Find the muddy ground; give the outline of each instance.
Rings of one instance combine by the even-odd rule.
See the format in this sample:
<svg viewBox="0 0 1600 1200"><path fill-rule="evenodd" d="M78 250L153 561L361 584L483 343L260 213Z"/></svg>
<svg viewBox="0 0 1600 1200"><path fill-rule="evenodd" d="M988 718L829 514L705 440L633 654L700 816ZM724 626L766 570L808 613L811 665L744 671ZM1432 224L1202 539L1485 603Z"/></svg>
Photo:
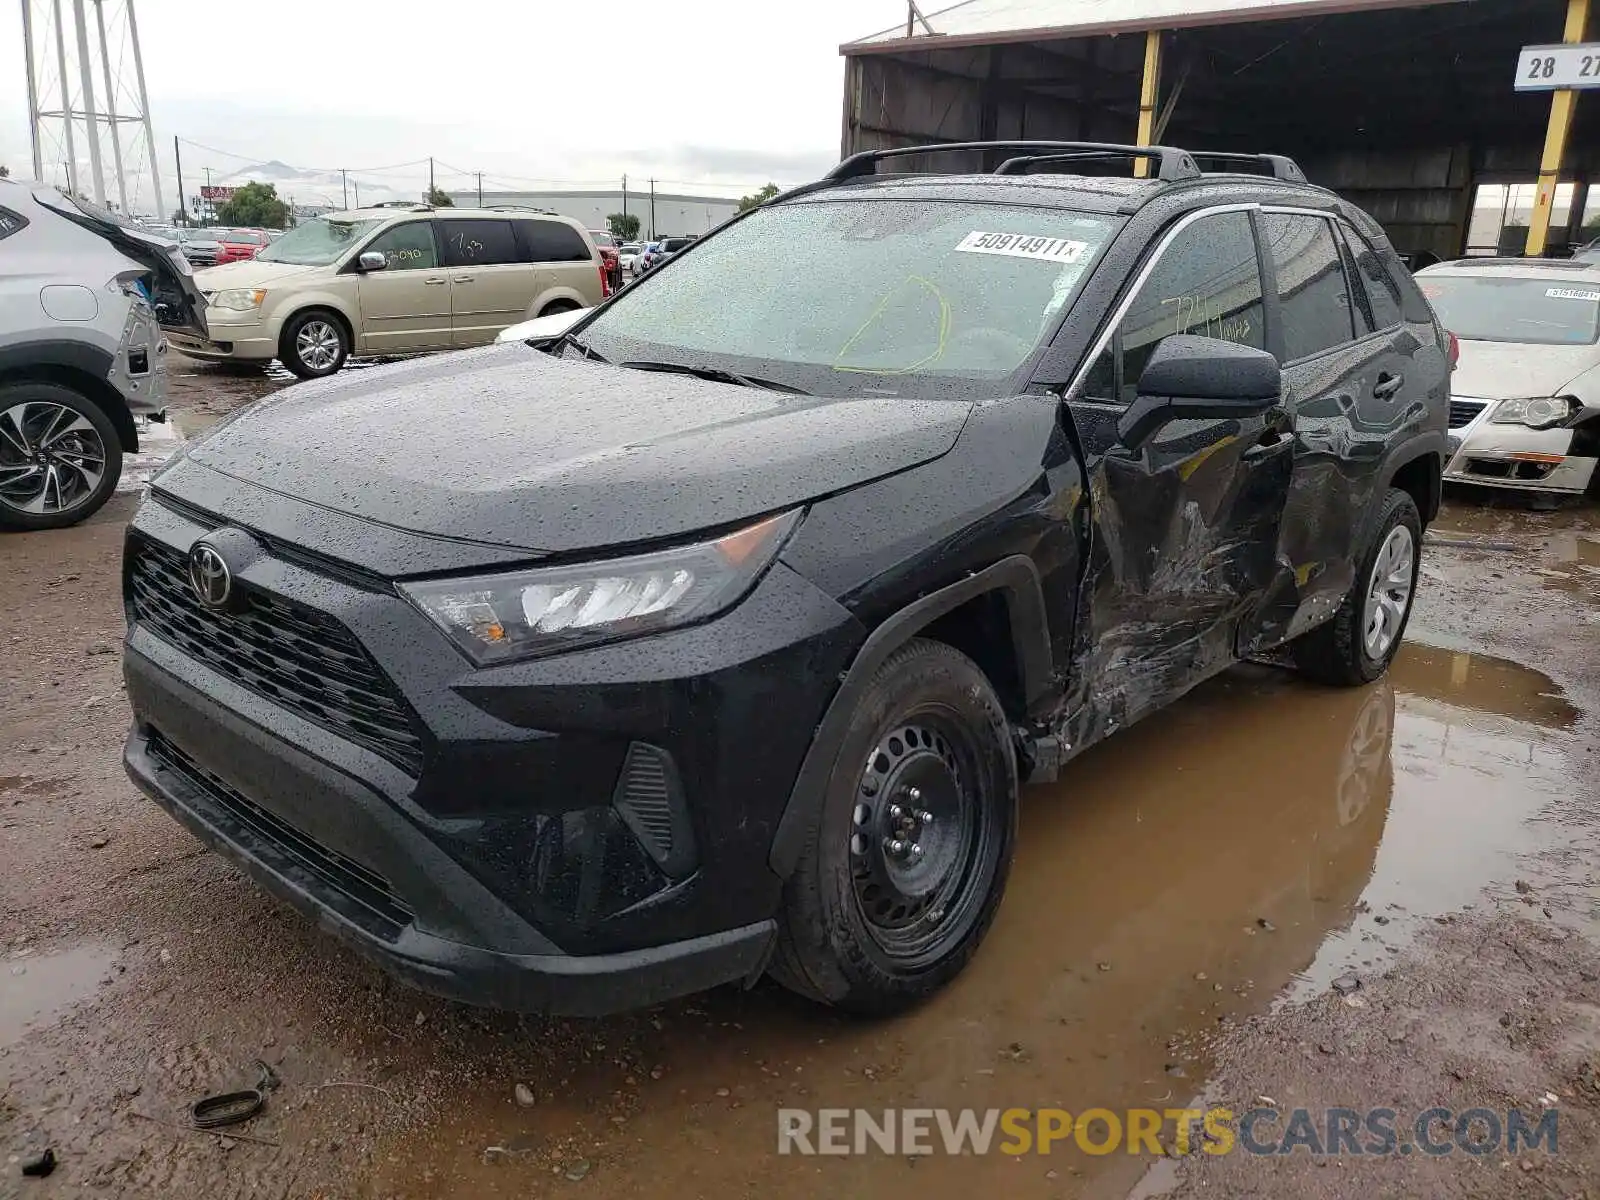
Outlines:
<svg viewBox="0 0 1600 1200"><path fill-rule="evenodd" d="M1241 667L1075 762L1060 784L1024 793L1022 839L1003 912L969 972L917 1014L877 1025L840 1019L763 984L599 1022L551 1021L456 1007L403 989L262 893L134 792L118 762L128 718L120 686L118 560L130 493L77 529L0 540L0 1197L868 1196L1382 1195L1559 1197L1600 1194L1600 923L1594 903L1600 747L1600 512L1590 506L1544 514L1454 496L1429 548L1411 637L1388 680L1363 691L1323 691L1271 667ZM1242 1112L1266 1095L1282 1106L1559 1108L1559 1153L1374 1159L1094 1156L1059 1146L1051 1156L793 1158L775 1153L778 1107L1169 1107L1200 1096ZM280 380L233 375L177 363L177 430L189 434ZM255 1084L260 1058L282 1078L263 1113L228 1139L180 1129L193 1098ZM61 1162L49 1179L22 1179L21 1160L49 1144ZM1352 972L1356 1005L1329 986Z"/></svg>

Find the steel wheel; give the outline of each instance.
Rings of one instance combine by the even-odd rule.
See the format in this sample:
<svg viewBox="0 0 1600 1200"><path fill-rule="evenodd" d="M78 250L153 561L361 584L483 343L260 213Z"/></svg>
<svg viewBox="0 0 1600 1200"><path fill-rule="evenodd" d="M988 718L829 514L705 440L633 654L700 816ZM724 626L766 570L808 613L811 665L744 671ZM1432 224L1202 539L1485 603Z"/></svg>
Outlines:
<svg viewBox="0 0 1600 1200"><path fill-rule="evenodd" d="M973 752L959 726L930 713L889 731L869 754L858 784L850 835L850 862L855 902L870 936L885 955L907 967L942 953L953 932L961 930L981 903L987 883L978 867L991 848L989 826L966 779L971 768L963 763Z"/></svg>
<svg viewBox="0 0 1600 1200"><path fill-rule="evenodd" d="M22 401L0 411L0 503L20 513L39 515L67 513L85 504L99 490L106 471L107 450L99 432L87 418L70 407L49 401Z"/></svg>
<svg viewBox="0 0 1600 1200"><path fill-rule="evenodd" d="M1377 554L1369 581L1362 623L1364 649L1373 661L1382 661L1399 635L1410 603L1414 582L1415 545L1410 529L1403 525L1396 525L1389 533Z"/></svg>
<svg viewBox="0 0 1600 1200"><path fill-rule="evenodd" d="M341 334L331 320L319 317L313 317L302 324L295 335L295 350L301 362L309 369L317 373L329 372L338 363L341 352Z"/></svg>

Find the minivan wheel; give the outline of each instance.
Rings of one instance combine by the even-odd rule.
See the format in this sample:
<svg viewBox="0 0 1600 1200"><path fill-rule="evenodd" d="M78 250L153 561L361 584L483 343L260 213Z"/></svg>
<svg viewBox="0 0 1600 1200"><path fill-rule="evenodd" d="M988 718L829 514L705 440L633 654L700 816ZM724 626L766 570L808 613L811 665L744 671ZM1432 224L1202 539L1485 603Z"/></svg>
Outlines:
<svg viewBox="0 0 1600 1200"><path fill-rule="evenodd" d="M122 443L109 418L99 406L71 389L51 383L24 382L0 386L0 529L37 530L66 527L86 519L101 507L114 490L121 473Z"/></svg>
<svg viewBox="0 0 1600 1200"><path fill-rule="evenodd" d="M902 1010L934 992L962 970L985 935L1001 900L1012 857L1017 823L1017 769L1007 721L989 680L970 659L943 643L917 639L897 651L878 669L857 707L828 779L820 813L785 889L779 944L771 972L784 985L808 997L856 1012L886 1014Z"/></svg>
<svg viewBox="0 0 1600 1200"><path fill-rule="evenodd" d="M349 353L349 340L341 321L329 312L322 310L311 310L294 316L284 329L280 349L280 356L286 368L302 379L325 377L338 371Z"/></svg>
<svg viewBox="0 0 1600 1200"><path fill-rule="evenodd" d="M1297 669L1317 681L1336 686L1357 686L1377 680L1387 669L1401 643L1414 599L1422 537L1421 517L1411 496L1400 489L1390 488L1357 568L1356 580L1331 620L1301 636L1290 646Z"/></svg>

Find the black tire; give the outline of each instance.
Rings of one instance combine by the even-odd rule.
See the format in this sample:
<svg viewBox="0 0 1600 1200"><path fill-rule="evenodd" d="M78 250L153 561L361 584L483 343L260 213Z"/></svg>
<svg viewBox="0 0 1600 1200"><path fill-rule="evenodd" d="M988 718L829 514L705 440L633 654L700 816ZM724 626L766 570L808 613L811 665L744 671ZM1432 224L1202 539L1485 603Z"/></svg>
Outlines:
<svg viewBox="0 0 1600 1200"><path fill-rule="evenodd" d="M573 311L582 308L579 304L569 299L559 299L551 302L541 309L538 315L543 317L565 312Z"/></svg>
<svg viewBox="0 0 1600 1200"><path fill-rule="evenodd" d="M987 677L971 660L945 644L917 638L893 654L876 672L857 706L830 773L817 817L784 892L778 948L770 971L779 982L802 995L852 1012L879 1015L901 1011L932 994L963 970L988 930L1003 895L1017 829L1017 768L1008 722ZM947 811L924 824L907 816L899 826L890 817L892 804L909 796L911 812ZM908 830L892 840L923 852L915 857L890 854L888 829Z"/></svg>
<svg viewBox="0 0 1600 1200"><path fill-rule="evenodd" d="M1402 642L1414 601L1422 539L1422 523L1414 499L1402 490L1391 487L1385 497L1372 532L1360 555L1355 579L1342 604L1331 619L1297 639L1289 646L1296 667L1310 678L1332 686L1361 686L1382 677ZM1393 637L1377 656L1370 652L1366 641L1367 601L1373 585L1378 556L1397 527L1405 527L1411 538L1410 585Z"/></svg>
<svg viewBox="0 0 1600 1200"><path fill-rule="evenodd" d="M322 378L334 374L343 366L350 351L350 337L341 318L327 309L310 309L296 314L285 326L280 339L280 361L294 374L302 379ZM331 358L323 357L324 353L331 353ZM329 347L325 352L317 347ZM311 361L301 355L310 355Z"/></svg>
<svg viewBox="0 0 1600 1200"><path fill-rule="evenodd" d="M0 385L0 529L39 530L68 527L88 518L105 504L119 481L123 452L121 439L107 414L87 397L64 386L39 381ZM98 458L99 476L91 485L89 477ZM41 499L45 511L26 511ZM55 501L52 507L50 484L53 480ZM25 413L19 426L17 413ZM62 410L77 414L68 418Z"/></svg>

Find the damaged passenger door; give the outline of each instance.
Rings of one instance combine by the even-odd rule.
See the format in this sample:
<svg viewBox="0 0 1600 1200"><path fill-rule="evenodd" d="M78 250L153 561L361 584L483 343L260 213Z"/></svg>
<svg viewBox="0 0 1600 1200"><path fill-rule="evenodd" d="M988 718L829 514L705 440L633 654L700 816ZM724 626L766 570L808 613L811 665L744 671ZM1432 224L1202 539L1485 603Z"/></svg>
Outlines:
<svg viewBox="0 0 1600 1200"><path fill-rule="evenodd" d="M1114 330L1065 404L1077 433L1089 482L1091 526L1082 584L1068 719L1075 750L1137 719L1235 660L1237 645L1285 579L1275 551L1292 469L1293 436L1276 365L1265 351L1263 291L1252 210L1235 208L1190 215L1172 229L1142 268L1132 296L1121 304ZM1156 394L1181 389L1206 393L1184 397ZM1230 379L1248 381L1230 398Z"/></svg>

